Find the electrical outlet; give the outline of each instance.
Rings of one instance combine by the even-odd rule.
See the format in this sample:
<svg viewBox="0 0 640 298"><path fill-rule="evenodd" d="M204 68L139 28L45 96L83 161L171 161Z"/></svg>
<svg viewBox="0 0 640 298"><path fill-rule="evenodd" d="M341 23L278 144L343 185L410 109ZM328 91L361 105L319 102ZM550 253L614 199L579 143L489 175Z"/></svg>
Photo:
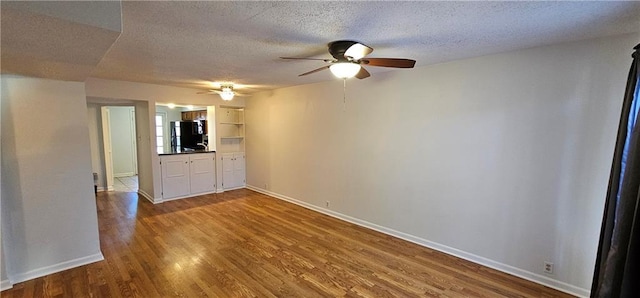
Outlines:
<svg viewBox="0 0 640 298"><path fill-rule="evenodd" d="M326 207L329 208L330 206L330 202L328 201L326 201Z"/></svg>
<svg viewBox="0 0 640 298"><path fill-rule="evenodd" d="M544 273L549 274L553 274L554 266L554 264L550 262L544 262L544 266L543 269Z"/></svg>
<svg viewBox="0 0 640 298"><path fill-rule="evenodd" d="M268 190L268 185L266 182L264 185L264 189L267 190Z"/></svg>

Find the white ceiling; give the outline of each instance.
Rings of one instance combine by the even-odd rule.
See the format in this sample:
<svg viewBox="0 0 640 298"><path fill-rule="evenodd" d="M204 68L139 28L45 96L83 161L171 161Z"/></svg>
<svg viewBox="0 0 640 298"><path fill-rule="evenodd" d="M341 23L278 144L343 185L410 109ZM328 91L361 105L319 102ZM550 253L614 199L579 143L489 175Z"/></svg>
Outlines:
<svg viewBox="0 0 640 298"><path fill-rule="evenodd" d="M191 2L173 1L134 2L124 1L122 5L122 33L91 73L91 77L206 89L211 81L230 81L255 87L246 92L331 80L331 72L325 71L303 77L297 75L324 65L322 61L285 61L277 57L284 56L329 58L325 45L333 40L346 39L356 40L375 48L370 57L395 57L416 59L419 66L543 45L640 31L640 2L347 2ZM11 57L5 57L4 50L12 46L4 36L6 30L18 30L20 34L38 36L43 33L25 31L25 24L15 19L11 22L2 21L2 66L11 61ZM390 69L367 67L372 74ZM78 26L85 26L87 22L77 21ZM2 1L3 19L6 1ZM96 51L88 47L79 50ZM80 60L77 66L87 65ZM53 13L42 18L52 18Z"/></svg>

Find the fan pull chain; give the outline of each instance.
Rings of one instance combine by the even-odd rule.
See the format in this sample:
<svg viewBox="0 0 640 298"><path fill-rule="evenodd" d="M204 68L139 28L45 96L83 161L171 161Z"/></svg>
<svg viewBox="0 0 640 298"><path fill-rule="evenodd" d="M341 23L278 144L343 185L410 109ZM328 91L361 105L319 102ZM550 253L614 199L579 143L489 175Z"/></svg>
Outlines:
<svg viewBox="0 0 640 298"><path fill-rule="evenodd" d="M346 78L344 78L343 81L343 111L346 111Z"/></svg>

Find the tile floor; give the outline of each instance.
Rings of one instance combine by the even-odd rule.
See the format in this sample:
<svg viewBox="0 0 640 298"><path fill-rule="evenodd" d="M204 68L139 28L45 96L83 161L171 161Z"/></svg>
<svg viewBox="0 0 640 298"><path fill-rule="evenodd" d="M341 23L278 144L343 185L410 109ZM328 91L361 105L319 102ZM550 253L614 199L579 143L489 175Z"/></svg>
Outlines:
<svg viewBox="0 0 640 298"><path fill-rule="evenodd" d="M115 177L114 180L114 191L129 192L137 192L138 190L138 176L136 175L137 176L121 177Z"/></svg>

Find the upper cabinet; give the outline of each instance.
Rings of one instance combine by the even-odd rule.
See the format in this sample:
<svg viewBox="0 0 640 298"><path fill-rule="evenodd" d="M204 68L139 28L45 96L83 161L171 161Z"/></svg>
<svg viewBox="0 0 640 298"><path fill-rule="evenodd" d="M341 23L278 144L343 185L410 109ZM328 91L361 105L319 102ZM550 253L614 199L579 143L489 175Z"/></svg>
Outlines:
<svg viewBox="0 0 640 298"><path fill-rule="evenodd" d="M201 120L207 120L207 112L206 110L203 110L199 111L184 111L181 113L183 122L184 121Z"/></svg>

